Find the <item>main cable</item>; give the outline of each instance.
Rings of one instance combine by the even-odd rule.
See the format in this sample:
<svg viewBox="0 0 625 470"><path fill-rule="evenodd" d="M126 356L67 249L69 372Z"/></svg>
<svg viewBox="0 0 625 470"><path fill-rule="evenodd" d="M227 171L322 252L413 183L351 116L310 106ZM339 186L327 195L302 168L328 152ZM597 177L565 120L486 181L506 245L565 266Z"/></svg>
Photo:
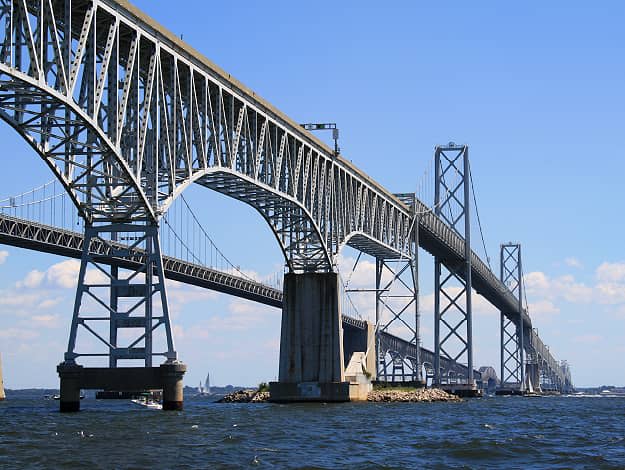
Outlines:
<svg viewBox="0 0 625 470"><path fill-rule="evenodd" d="M473 196L474 204L478 222L478 225L482 242L482 246L483 246L488 266L492 272L492 268L490 262L490 258L488 254L485 242L481 221L478 208L474 187L471 169L469 163L467 171L469 172L469 176L472 194Z"/></svg>

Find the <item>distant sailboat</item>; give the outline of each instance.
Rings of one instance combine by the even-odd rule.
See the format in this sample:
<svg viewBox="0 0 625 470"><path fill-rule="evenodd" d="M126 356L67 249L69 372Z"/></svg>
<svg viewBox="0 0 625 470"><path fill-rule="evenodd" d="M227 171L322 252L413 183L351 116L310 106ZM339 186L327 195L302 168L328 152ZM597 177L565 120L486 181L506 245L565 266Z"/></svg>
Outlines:
<svg viewBox="0 0 625 470"><path fill-rule="evenodd" d="M537 393L534 388L531 379L530 375L528 373L527 378L527 387L525 391L525 396L535 397L539 397L541 393Z"/></svg>
<svg viewBox="0 0 625 470"><path fill-rule="evenodd" d="M0 356L0 401L5 399L6 398L5 393L3 380L2 369L1 354Z"/></svg>
<svg viewBox="0 0 625 470"><path fill-rule="evenodd" d="M211 395L210 384L210 375L211 374L207 373L207 376L203 385L200 381L199 385L198 390L199 395Z"/></svg>

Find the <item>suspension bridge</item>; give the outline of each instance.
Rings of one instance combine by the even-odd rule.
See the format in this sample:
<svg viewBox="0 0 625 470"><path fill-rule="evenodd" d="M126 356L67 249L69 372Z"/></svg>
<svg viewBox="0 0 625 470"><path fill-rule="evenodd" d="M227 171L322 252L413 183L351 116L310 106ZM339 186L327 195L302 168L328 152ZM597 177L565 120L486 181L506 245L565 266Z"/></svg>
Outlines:
<svg viewBox="0 0 625 470"><path fill-rule="evenodd" d="M471 248L472 183L467 145L437 146L434 157L433 202L427 205L416 193L393 194L253 92L126 1L115 0L0 0L0 117L25 139L51 170L67 198L56 198L56 188L37 205L23 202L28 195L9 197L3 224L3 241L21 246L80 258L81 263L67 350L58 370L61 380L61 410L78 410L80 388L163 388L165 410L182 408L182 377L187 367L177 358L168 309L165 276L225 292L282 307L279 381L272 384L272 398L281 401L348 401L354 388L344 364L360 358L363 374L386 377L386 353L392 351L393 372L397 364L411 364L411 376L421 382L423 365L436 385L471 394L476 390L473 360L472 290L478 292L501 312L501 377L503 389L522 392L528 379L537 385L544 376L560 392L572 388L569 372L552 355L535 332L523 300L521 252L519 244L502 245L499 277ZM200 227L184 234L176 228L176 208L185 205L183 192L193 183L234 198L255 208L270 227L283 254L286 268L281 289L250 278L225 258ZM374 327L352 321L355 331L347 335L340 305L347 297L336 269L337 255L347 245L376 259L376 317ZM418 247L432 254L435 260L435 348L426 362L419 332ZM93 283L85 275L90 266L105 274L107 282ZM83 367L79 358L102 358L107 367ZM395 328L404 328L403 344L389 339ZM122 345L120 331L136 335ZM36 211L42 212L39 222L30 220ZM71 217L72 230L63 229ZM166 361L154 367L157 356Z"/></svg>

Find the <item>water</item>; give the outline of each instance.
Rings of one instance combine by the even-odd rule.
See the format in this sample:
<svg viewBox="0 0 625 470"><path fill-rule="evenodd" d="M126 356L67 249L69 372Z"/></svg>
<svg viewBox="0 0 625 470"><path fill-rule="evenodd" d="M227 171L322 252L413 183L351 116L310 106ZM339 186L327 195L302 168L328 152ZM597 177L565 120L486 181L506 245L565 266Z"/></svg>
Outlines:
<svg viewBox="0 0 625 470"><path fill-rule="evenodd" d="M536 398L498 397L468 400L461 403L375 404L368 403L289 405L263 404L216 404L204 399L187 398L184 412L166 412L143 409L127 401L82 400L82 412L75 414L59 414L58 402L39 399L12 399L0 403L0 469L33 467L46 468L273 468L524 468L625 468L625 398L592 398L550 397Z"/></svg>

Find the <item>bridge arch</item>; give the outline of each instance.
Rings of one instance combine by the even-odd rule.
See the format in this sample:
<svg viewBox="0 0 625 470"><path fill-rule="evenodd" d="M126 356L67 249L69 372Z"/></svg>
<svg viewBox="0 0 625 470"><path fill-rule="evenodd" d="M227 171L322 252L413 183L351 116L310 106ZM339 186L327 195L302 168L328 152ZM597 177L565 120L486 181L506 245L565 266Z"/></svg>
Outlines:
<svg viewBox="0 0 625 470"><path fill-rule="evenodd" d="M18 102L27 102L34 95L39 106L35 128L44 129L52 123L56 136L72 140L64 156L53 143L58 174L86 219L147 220L157 222L172 201L194 181L241 200L256 208L271 226L292 271L333 271L333 258L345 243L373 255L395 256L408 250L410 215L402 203L258 96L125 1L89 0L78 2L0 0L0 64L9 78L3 90L8 94L21 80L30 86L18 89ZM38 143L40 153L50 159L49 142ZM22 112L15 121L26 131ZM81 181L72 181L75 167ZM80 130L65 131L69 123ZM62 108L70 114L58 112Z"/></svg>
<svg viewBox="0 0 625 470"><path fill-rule="evenodd" d="M174 201L178 197L193 183L237 200L255 209L269 226L279 246L290 271L303 270L332 270L333 258L322 236L321 231L310 211L294 197L283 193L270 186L260 183L248 175L226 168L215 166L197 171L182 184L180 184L164 202L160 212L164 215ZM306 246L296 239L305 236ZM297 231L292 229L292 225L298 225ZM299 253L293 252L300 249Z"/></svg>
<svg viewBox="0 0 625 470"><path fill-rule="evenodd" d="M122 220L139 216L153 218L154 214L144 192L125 161L108 137L75 103L60 92L5 64L0 63L0 119L14 129L41 158L66 190L81 216L88 222L93 222L105 214Z"/></svg>

